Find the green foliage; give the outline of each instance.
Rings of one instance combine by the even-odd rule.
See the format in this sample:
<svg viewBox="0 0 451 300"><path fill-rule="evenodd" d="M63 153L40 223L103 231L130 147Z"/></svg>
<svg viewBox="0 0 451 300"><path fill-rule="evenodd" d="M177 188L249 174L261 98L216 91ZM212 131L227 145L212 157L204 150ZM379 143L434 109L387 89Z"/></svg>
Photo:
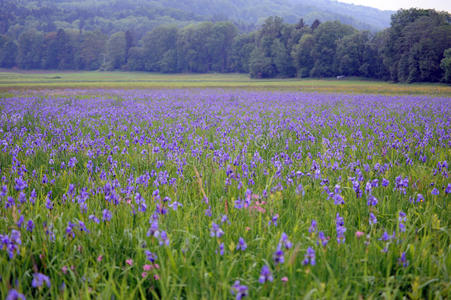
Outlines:
<svg viewBox="0 0 451 300"><path fill-rule="evenodd" d="M126 63L125 69L129 70L140 71L144 71L145 69L146 62L145 57L146 57L145 53L146 53L145 49L142 47L131 47L128 52L127 65Z"/></svg>
<svg viewBox="0 0 451 300"><path fill-rule="evenodd" d="M274 66L278 76L283 77L292 77L296 74L296 70L293 64L292 59L288 51L283 43L279 39L275 39L271 46L271 57L273 57Z"/></svg>
<svg viewBox="0 0 451 300"><path fill-rule="evenodd" d="M249 73L249 68L250 56L252 52L255 47L255 33L251 34L237 35L234 39L232 43L232 49L230 65L230 69L236 72Z"/></svg>
<svg viewBox="0 0 451 300"><path fill-rule="evenodd" d="M7 36L3 35L0 35L0 67L6 68L10 68L15 66L16 64L16 57L18 48L15 42Z"/></svg>
<svg viewBox="0 0 451 300"><path fill-rule="evenodd" d="M271 58L266 56L264 50L259 47L255 47L250 56L249 66L250 76L252 78L267 78L274 77L275 73L275 69L272 63Z"/></svg>
<svg viewBox="0 0 451 300"><path fill-rule="evenodd" d="M126 37L125 33L121 32L117 32L110 37L107 43L107 63L106 68L110 70L118 69L126 63L127 53L127 46Z"/></svg>
<svg viewBox="0 0 451 300"><path fill-rule="evenodd" d="M177 37L178 31L177 27L173 26L161 26L152 30L152 31L145 35L142 42L144 50L144 54L145 66L144 70L149 71L158 72L163 71L161 66L163 58L167 52L176 48ZM166 55L166 62L163 64L167 65L167 61L168 55ZM175 63L176 66L176 60Z"/></svg>
<svg viewBox="0 0 451 300"><path fill-rule="evenodd" d="M107 36L100 32L84 32L79 38L79 45L76 58L77 64L79 69L90 70L95 70L99 69L102 65L106 64L106 54L105 52L106 48Z"/></svg>
<svg viewBox="0 0 451 300"><path fill-rule="evenodd" d="M337 75L337 64L334 60L338 41L348 35L355 33L355 29L349 26L336 22L327 22L320 25L314 32L313 37L315 41L311 54L315 62L313 68L309 74L313 77L329 77Z"/></svg>
<svg viewBox="0 0 451 300"><path fill-rule="evenodd" d="M18 40L18 47L17 62L19 67L25 69L37 69L41 68L42 64L42 58L43 46L44 38L42 32L32 31L28 31L21 34Z"/></svg>
<svg viewBox="0 0 451 300"><path fill-rule="evenodd" d="M232 52L231 46L236 35L238 34L237 29L232 23L226 22L219 22L213 24L212 28L212 32L207 41L206 47L211 49L212 61L212 70L214 71L225 72L230 71L231 52Z"/></svg>
<svg viewBox="0 0 451 300"><path fill-rule="evenodd" d="M383 60L389 71L390 77L393 81L409 82L430 81L440 81L444 74L440 68L440 62L443 57L443 53L447 48L451 47L451 25L449 22L449 14L445 13L440 13L433 10L411 9L407 10L401 10L392 16L392 25L388 32L388 36L383 46Z"/></svg>
<svg viewBox="0 0 451 300"><path fill-rule="evenodd" d="M364 32L359 32L346 36L338 41L336 56L336 58L338 65L338 73L348 76L371 77L375 77L375 70L377 63L376 58L378 53L370 46L371 37L369 32L363 31Z"/></svg>
<svg viewBox="0 0 451 300"><path fill-rule="evenodd" d="M292 52L292 56L294 60L297 69L297 73L298 77L308 77L312 68L313 68L314 61L312 56L312 52L315 41L312 34L306 34L302 36L299 42L294 48Z"/></svg>
<svg viewBox="0 0 451 300"><path fill-rule="evenodd" d="M451 83L451 48L447 48L449 49L445 50L443 55L444 57L441 62L440 66L444 72L443 82Z"/></svg>

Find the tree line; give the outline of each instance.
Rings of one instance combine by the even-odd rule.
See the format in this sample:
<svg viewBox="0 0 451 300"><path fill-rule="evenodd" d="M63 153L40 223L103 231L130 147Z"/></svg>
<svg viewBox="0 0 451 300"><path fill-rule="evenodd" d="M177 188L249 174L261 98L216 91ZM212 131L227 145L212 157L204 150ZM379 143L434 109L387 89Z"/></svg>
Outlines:
<svg viewBox="0 0 451 300"><path fill-rule="evenodd" d="M138 40L133 31L117 32L108 36L100 31L66 30L61 29L49 32L31 30L24 32L16 39L6 35L0 35L0 68L80 70L121 70L171 73L186 72L200 73L211 72L232 72L249 73L252 78L331 77L340 75L365 77L400 82L451 82L451 14L432 10L410 9L399 11L392 16L391 27L375 34L365 31L361 31L337 21L321 23L318 19L308 26L302 19L297 24L287 24L279 17L270 17L254 32L240 34L236 26L229 22L203 22L181 27L167 25L156 27Z"/></svg>

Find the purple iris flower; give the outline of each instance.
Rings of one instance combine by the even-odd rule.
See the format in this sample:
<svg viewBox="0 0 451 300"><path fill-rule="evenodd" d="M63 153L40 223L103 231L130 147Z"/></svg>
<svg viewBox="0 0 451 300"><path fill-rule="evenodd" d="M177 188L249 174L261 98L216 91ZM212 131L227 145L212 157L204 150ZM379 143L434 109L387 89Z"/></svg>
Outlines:
<svg viewBox="0 0 451 300"><path fill-rule="evenodd" d="M167 235L166 231L161 231L160 235L159 236L159 245L161 246L165 245L168 246L169 244L169 239Z"/></svg>
<svg viewBox="0 0 451 300"><path fill-rule="evenodd" d="M286 248L286 249L290 249L292 246L292 244L290 240L289 242L288 235L284 232L283 232L280 239L279 244L279 246L282 246Z"/></svg>
<svg viewBox="0 0 451 300"><path fill-rule="evenodd" d="M402 252L401 256L398 261L400 265L401 264L403 267L407 267L409 264L409 262L406 257L406 253L404 252Z"/></svg>
<svg viewBox="0 0 451 300"><path fill-rule="evenodd" d="M26 299L25 296L14 289L10 289L6 298L6 300L20 300L18 299L24 300Z"/></svg>
<svg viewBox="0 0 451 300"><path fill-rule="evenodd" d="M276 265L277 264L283 264L284 262L284 253L282 249L278 248L273 254L273 259Z"/></svg>
<svg viewBox="0 0 451 300"><path fill-rule="evenodd" d="M316 220L312 220L311 224L308 231L310 232L308 233L311 233L316 232L317 228L317 224Z"/></svg>
<svg viewBox="0 0 451 300"><path fill-rule="evenodd" d="M32 286L32 287L37 288L43 286L44 282L46 284L49 289L51 285L51 283L49 277L41 273L36 273L33 275Z"/></svg>
<svg viewBox="0 0 451 300"><path fill-rule="evenodd" d="M214 223L213 222L211 227L210 234L212 237L216 237L215 236L219 238L224 235L224 233L222 229L220 228L218 224Z"/></svg>
<svg viewBox="0 0 451 300"><path fill-rule="evenodd" d="M305 255L304 259L303 264L306 265L310 263L313 267L316 263L315 252L313 248L309 247L308 246L307 253Z"/></svg>
<svg viewBox="0 0 451 300"><path fill-rule="evenodd" d="M373 225L377 223L377 219L375 215L371 212L370 211L369 224L372 225Z"/></svg>
<svg viewBox="0 0 451 300"><path fill-rule="evenodd" d="M262 284L263 284L268 281L271 282L273 281L273 277L270 268L266 265L264 265L261 270L261 272L259 278L259 283Z"/></svg>
<svg viewBox="0 0 451 300"><path fill-rule="evenodd" d="M240 300L245 297L248 296L248 288L246 285L242 285L237 279L232 287L231 291L232 295L236 296L235 298L236 300Z"/></svg>
<svg viewBox="0 0 451 300"><path fill-rule="evenodd" d="M236 251L237 250L245 251L247 249L247 245L245 241L242 237L240 237L238 243L236 247Z"/></svg>
<svg viewBox="0 0 451 300"><path fill-rule="evenodd" d="M110 221L112 217L112 213L107 209L104 209L102 215L102 220L105 222Z"/></svg>
<svg viewBox="0 0 451 300"><path fill-rule="evenodd" d="M376 206L378 203L378 199L372 195L370 195L368 196L367 205L370 206Z"/></svg>
<svg viewBox="0 0 451 300"><path fill-rule="evenodd" d="M145 254L147 259L151 262L154 263L157 259L157 255L151 252L152 251L145 250Z"/></svg>
<svg viewBox="0 0 451 300"><path fill-rule="evenodd" d="M345 242L345 238L344 234L346 231L347 230L345 226L344 228L344 221L342 217L337 212L336 219L336 224L337 242L339 243L343 243Z"/></svg>
<svg viewBox="0 0 451 300"><path fill-rule="evenodd" d="M32 220L29 220L27 223L27 231L32 232L33 232L34 226L34 224Z"/></svg>

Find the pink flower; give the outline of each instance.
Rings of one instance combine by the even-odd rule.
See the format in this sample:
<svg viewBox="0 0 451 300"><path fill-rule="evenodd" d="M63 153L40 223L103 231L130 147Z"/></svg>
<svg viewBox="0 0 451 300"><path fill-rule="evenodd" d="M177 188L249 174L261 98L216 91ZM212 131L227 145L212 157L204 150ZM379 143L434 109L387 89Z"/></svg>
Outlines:
<svg viewBox="0 0 451 300"><path fill-rule="evenodd" d="M143 270L146 271L150 271L153 267L154 266L150 265L147 264L143 266Z"/></svg>
<svg viewBox="0 0 451 300"><path fill-rule="evenodd" d="M154 268L159 269L160 268L158 264L156 264L155 263Z"/></svg>
<svg viewBox="0 0 451 300"><path fill-rule="evenodd" d="M266 210L263 208L259 206L255 206L255 205L251 207L250 206L250 210L256 210L261 213L265 213Z"/></svg>
<svg viewBox="0 0 451 300"><path fill-rule="evenodd" d="M158 274L155 274L154 277L155 280L159 280L160 278Z"/></svg>
<svg viewBox="0 0 451 300"><path fill-rule="evenodd" d="M62 271L65 275L67 273L68 269L68 267L67 266L63 266L62 269Z"/></svg>
<svg viewBox="0 0 451 300"><path fill-rule="evenodd" d="M282 277L281 280L283 282L288 282L288 277L284 276L286 277Z"/></svg>
<svg viewBox="0 0 451 300"><path fill-rule="evenodd" d="M142 279L143 278L147 277L147 272L142 272L141 277L142 275Z"/></svg>
<svg viewBox="0 0 451 300"><path fill-rule="evenodd" d="M97 257L97 261L100 262L102 261L103 257L104 256L100 255Z"/></svg>
<svg viewBox="0 0 451 300"><path fill-rule="evenodd" d="M251 212L252 210L256 210L261 213L265 213L266 209L261 206L267 203L264 201L256 201L256 205L251 206L250 208Z"/></svg>
<svg viewBox="0 0 451 300"><path fill-rule="evenodd" d="M252 229L250 227L246 227L246 231L250 231Z"/></svg>
<svg viewBox="0 0 451 300"><path fill-rule="evenodd" d="M364 232L358 231L355 233L355 235L358 239L359 238L363 236L364 236Z"/></svg>
<svg viewBox="0 0 451 300"><path fill-rule="evenodd" d="M133 260L131 259L127 259L126 262L128 265L132 266L133 264Z"/></svg>

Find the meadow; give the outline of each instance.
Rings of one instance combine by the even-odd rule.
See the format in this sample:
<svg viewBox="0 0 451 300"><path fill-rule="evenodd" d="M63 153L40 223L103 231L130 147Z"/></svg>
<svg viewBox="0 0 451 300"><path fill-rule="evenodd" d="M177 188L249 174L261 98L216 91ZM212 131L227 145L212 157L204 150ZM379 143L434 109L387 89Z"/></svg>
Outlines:
<svg viewBox="0 0 451 300"><path fill-rule="evenodd" d="M219 74L215 73L209 74L165 74L141 72L99 72L95 71L85 72L25 71L17 72L0 70L0 93L10 90L44 89L73 88L94 89L98 88L115 89L154 89L209 88L258 90L275 90L330 93L400 95L427 95L451 97L451 86L444 84L423 83L409 84L394 83L356 78L345 78L341 80L331 79L250 79L247 74Z"/></svg>
<svg viewBox="0 0 451 300"><path fill-rule="evenodd" d="M17 74L13 84L0 81L4 88L0 104L0 298L57 299L324 299L424 299L449 299L451 295L450 196L449 166L450 150L450 87L439 85L392 86L386 83L321 81L309 90L307 81L251 81L231 75L229 81L208 74L188 79L181 75L166 75L159 84L154 75L119 81L125 74L104 74L104 87L95 73L91 82L84 77L76 84L77 74L60 74L58 79L41 79L52 74ZM377 94L384 86L392 89L391 95ZM52 83L70 77L63 83ZM433 95L403 95L408 93Z"/></svg>

